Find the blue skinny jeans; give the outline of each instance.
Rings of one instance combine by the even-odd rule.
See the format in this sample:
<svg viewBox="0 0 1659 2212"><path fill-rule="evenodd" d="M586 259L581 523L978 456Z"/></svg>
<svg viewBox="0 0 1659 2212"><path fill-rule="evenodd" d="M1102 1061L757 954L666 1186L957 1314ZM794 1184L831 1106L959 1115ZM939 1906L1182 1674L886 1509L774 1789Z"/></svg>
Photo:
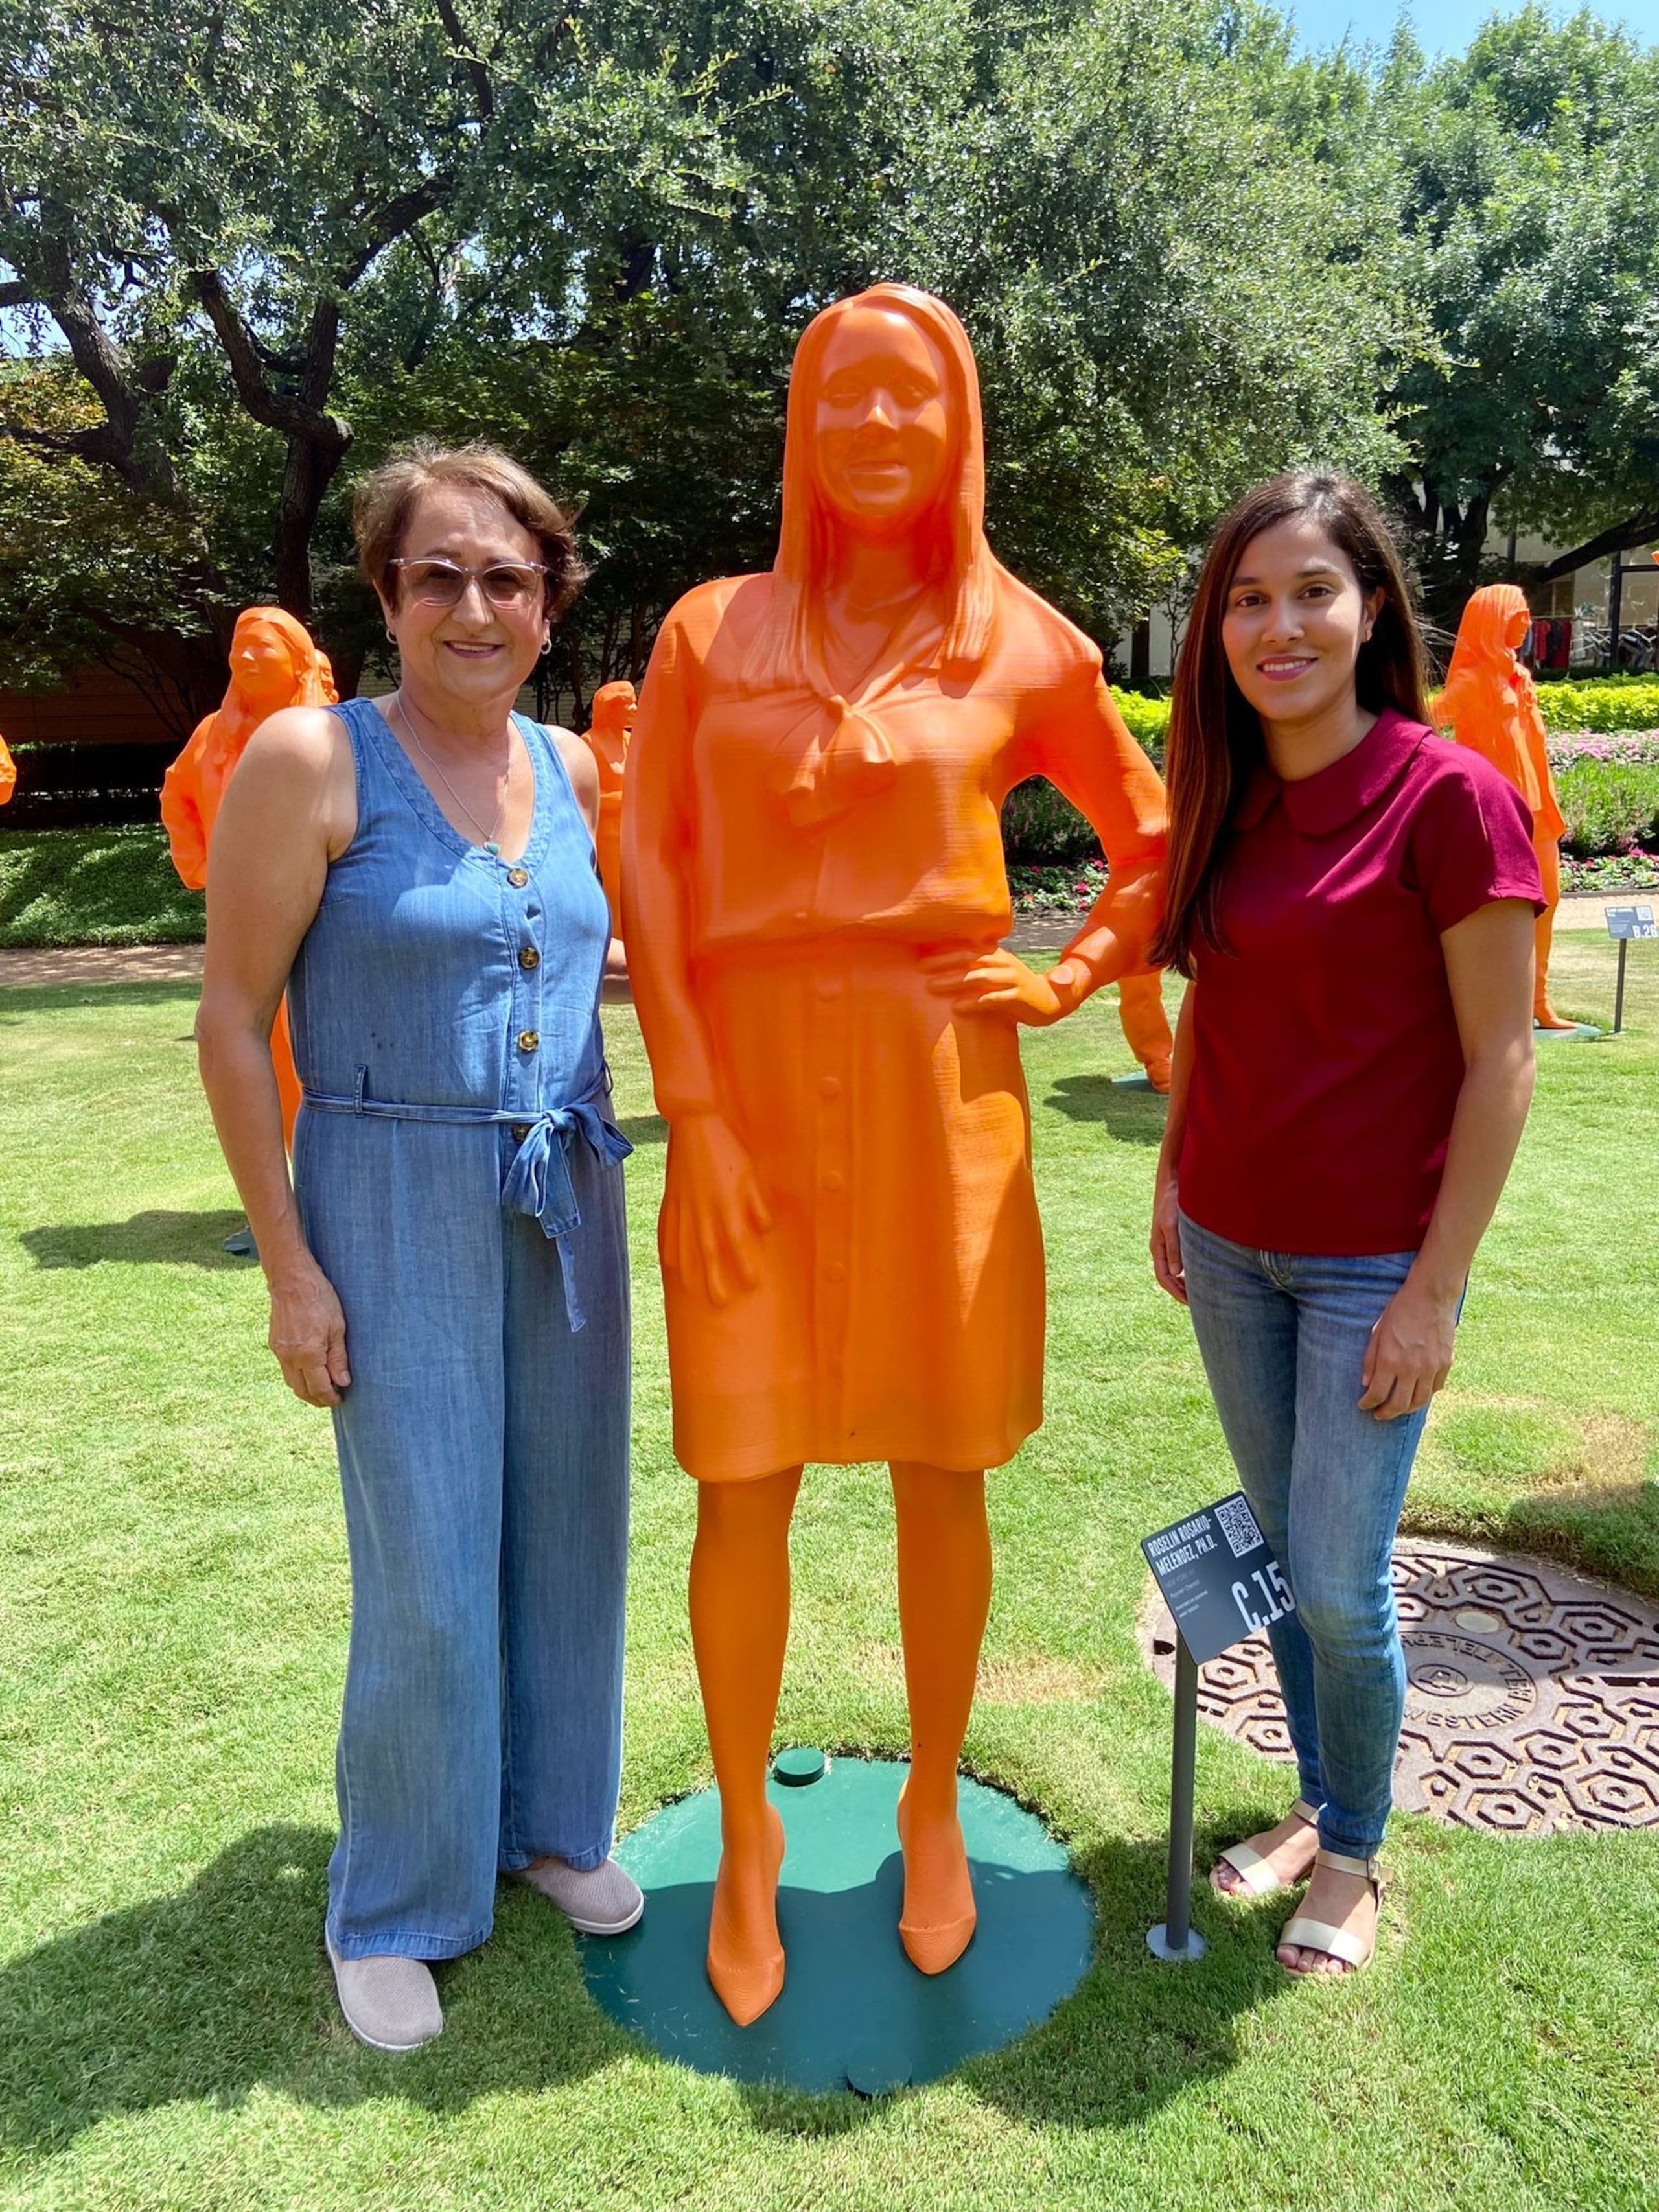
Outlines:
<svg viewBox="0 0 1659 2212"><path fill-rule="evenodd" d="M1369 1334L1415 1260L1415 1252L1348 1257L1278 1254L1250 1249L1214 1235L1182 1215L1179 1230L1189 1310L1224 1434L1245 1495L1290 1584L1297 1608L1268 1629L1304 1797L1319 1808L1322 1846L1363 1858L1380 1849L1391 1803L1392 1776L1404 1707L1406 1674L1390 1572L1391 1550L1426 1411L1383 1421L1358 1407Z"/></svg>

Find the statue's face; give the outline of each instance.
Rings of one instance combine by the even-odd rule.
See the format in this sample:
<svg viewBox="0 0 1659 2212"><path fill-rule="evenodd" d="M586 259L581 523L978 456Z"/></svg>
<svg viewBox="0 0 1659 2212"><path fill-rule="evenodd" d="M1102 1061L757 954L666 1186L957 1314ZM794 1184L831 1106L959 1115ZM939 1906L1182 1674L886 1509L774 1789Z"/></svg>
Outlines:
<svg viewBox="0 0 1659 2212"><path fill-rule="evenodd" d="M632 685L620 684L602 686L592 701L592 726L605 735L629 738L637 703Z"/></svg>
<svg viewBox="0 0 1659 2212"><path fill-rule="evenodd" d="M945 487L951 460L952 428L949 419L944 364L933 343L904 316L891 309L854 307L840 318L822 358L814 428L814 456L822 496L836 516L865 535L900 536L933 507Z"/></svg>
<svg viewBox="0 0 1659 2212"><path fill-rule="evenodd" d="M251 707L269 713L292 703L297 686L289 645L279 632L267 623L239 623L234 636L230 657L232 679L238 695Z"/></svg>
<svg viewBox="0 0 1659 2212"><path fill-rule="evenodd" d="M1532 624L1532 617L1526 609L1516 609L1506 617L1504 634L1504 642L1512 651L1517 651L1525 640Z"/></svg>

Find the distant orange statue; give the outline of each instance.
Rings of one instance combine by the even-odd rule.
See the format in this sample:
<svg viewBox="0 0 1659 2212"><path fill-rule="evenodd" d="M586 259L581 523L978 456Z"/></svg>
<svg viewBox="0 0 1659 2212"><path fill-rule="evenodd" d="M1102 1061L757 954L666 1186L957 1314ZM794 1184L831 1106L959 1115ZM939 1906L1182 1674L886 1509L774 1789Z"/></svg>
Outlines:
<svg viewBox="0 0 1659 2212"><path fill-rule="evenodd" d="M1547 760L1546 732L1532 678L1516 655L1533 620L1523 591L1514 584L1496 584L1476 590L1465 608L1443 690L1431 705L1437 726L1451 727L1457 740L1483 754L1520 791L1533 816L1534 848L1542 871L1546 908L1535 924L1534 1021L1545 1029L1571 1029L1576 1025L1555 1014L1548 1000L1547 972L1555 913L1559 901L1559 841L1565 828Z"/></svg>
<svg viewBox="0 0 1659 2212"><path fill-rule="evenodd" d="M621 849L623 793L627 756L636 708L636 694L633 684L623 680L605 684L592 695L592 720L585 739L598 764L600 784L599 818L596 842L601 880L611 906L612 934L622 938Z"/></svg>
<svg viewBox="0 0 1659 2212"><path fill-rule="evenodd" d="M804 1462L890 1462L912 1760L898 1817L906 1876L900 1936L921 1972L949 1968L973 1936L975 1905L957 1810L957 1776L991 1588L983 1470L1006 1462L1041 1421L1045 1280L1017 1024L1052 1022L1144 957L1161 898L1163 792L1105 689L1095 647L996 562L983 536L984 460L977 376L966 332L943 302L887 284L825 309L799 342L789 392L780 549L772 571L703 585L678 603L660 632L644 684L624 797L623 933L670 1151L659 1229L678 1460L701 1483L690 1594L694 1643L721 1806L723 1846L707 1954L710 1981L739 2024L765 2011L784 1981L775 1899L786 1838L764 1791L789 1616L788 1527ZM1028 775L1047 775L1094 823L1110 861L1110 885L1055 968L1039 975L999 945L1012 922L999 820L1007 791Z"/></svg>
<svg viewBox="0 0 1659 2212"><path fill-rule="evenodd" d="M191 890L206 887L209 842L224 791L252 732L272 714L291 705L326 705L337 700L330 665L298 620L278 607L252 607L238 616L230 647L230 683L219 708L201 721L164 776L160 810L175 870ZM286 1140L291 1151L301 1090L293 1061L285 1000L279 1005L271 1041Z"/></svg>
<svg viewBox="0 0 1659 2212"><path fill-rule="evenodd" d="M1120 1019L1127 1042L1141 1065L1153 1089L1165 1095L1170 1090L1174 1040L1164 1004L1160 970L1147 970L1121 976L1118 981Z"/></svg>
<svg viewBox="0 0 1659 2212"><path fill-rule="evenodd" d="M0 805L7 803L12 797L17 780L17 774L14 760L3 738L0 737Z"/></svg>

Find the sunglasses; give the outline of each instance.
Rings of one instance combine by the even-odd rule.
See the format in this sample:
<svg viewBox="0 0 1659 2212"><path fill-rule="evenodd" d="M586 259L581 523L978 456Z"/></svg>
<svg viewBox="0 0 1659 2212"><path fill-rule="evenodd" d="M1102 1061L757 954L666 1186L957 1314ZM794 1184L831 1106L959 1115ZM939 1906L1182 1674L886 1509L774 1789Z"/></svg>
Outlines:
<svg viewBox="0 0 1659 2212"><path fill-rule="evenodd" d="M403 571L403 582L415 600L445 608L457 606L471 580L477 580L488 601L497 608L520 608L540 602L544 595L543 580L548 572L546 564L533 562L496 562L477 569L439 558L395 558L386 562L387 568Z"/></svg>

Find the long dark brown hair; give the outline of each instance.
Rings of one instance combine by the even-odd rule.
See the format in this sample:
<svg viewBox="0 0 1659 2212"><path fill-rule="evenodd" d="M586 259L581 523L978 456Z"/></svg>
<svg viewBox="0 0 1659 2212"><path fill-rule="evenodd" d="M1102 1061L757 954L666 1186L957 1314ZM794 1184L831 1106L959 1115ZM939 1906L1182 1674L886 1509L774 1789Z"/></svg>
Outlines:
<svg viewBox="0 0 1659 2212"><path fill-rule="evenodd" d="M1425 658L1407 582L1387 524L1369 495L1359 484L1339 477L1292 471L1253 489L1222 518L1207 551L1174 676L1165 766L1170 814L1165 920L1150 951L1152 961L1190 977L1197 945L1220 948L1216 899L1233 810L1266 755L1261 722L1233 680L1222 641L1228 592L1247 546L1257 535L1287 520L1310 518L1348 558L1364 595L1382 594L1370 639L1359 648L1355 673L1357 701L1372 713L1391 705L1413 721L1427 721Z"/></svg>

